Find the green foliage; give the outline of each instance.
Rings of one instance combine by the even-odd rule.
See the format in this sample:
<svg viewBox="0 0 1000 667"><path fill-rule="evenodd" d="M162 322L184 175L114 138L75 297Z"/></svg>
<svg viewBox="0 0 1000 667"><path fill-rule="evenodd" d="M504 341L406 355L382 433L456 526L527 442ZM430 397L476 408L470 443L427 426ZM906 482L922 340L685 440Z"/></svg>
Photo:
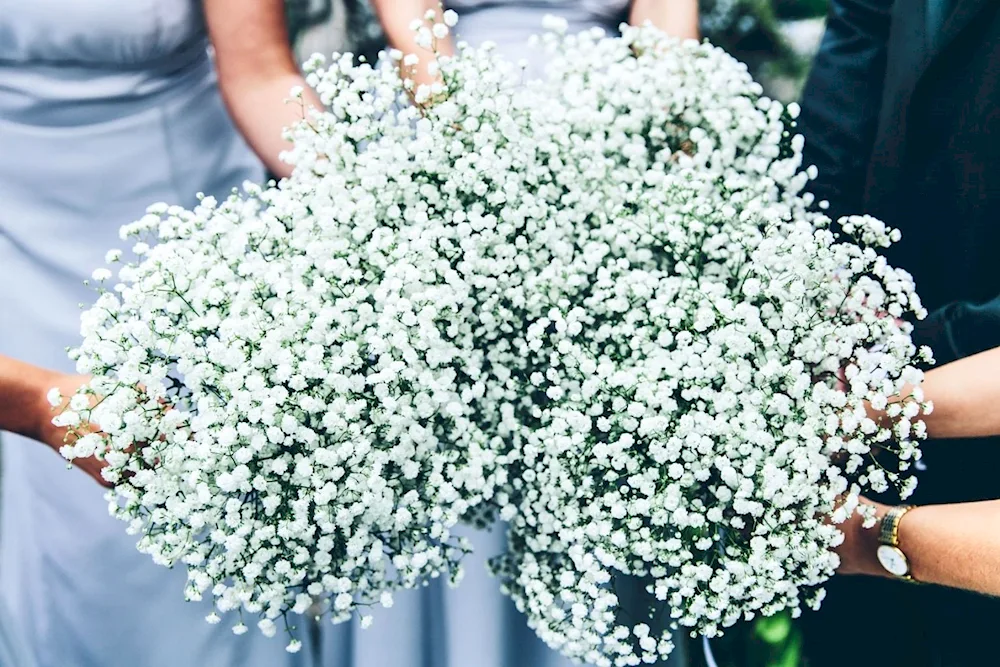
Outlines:
<svg viewBox="0 0 1000 667"><path fill-rule="evenodd" d="M828 9L829 0L772 0L774 11L777 17L781 19L801 19L818 17L825 15Z"/></svg>
<svg viewBox="0 0 1000 667"><path fill-rule="evenodd" d="M712 641L712 651L719 667L808 667L802 656L802 637L801 632L788 614L782 614L773 617L761 618L753 622L741 624L726 631L726 636ZM702 657L701 641L690 644L689 651L692 667L704 667L705 663Z"/></svg>
<svg viewBox="0 0 1000 667"><path fill-rule="evenodd" d="M758 76L766 68L782 74L795 75L801 68L800 60L790 47L782 34L770 0L702 0L703 34L713 43L747 63L754 75Z"/></svg>
<svg viewBox="0 0 1000 667"><path fill-rule="evenodd" d="M290 41L294 44L304 30L330 20L332 16L332 0L318 0L318 2L310 2L310 0L285 0L286 20Z"/></svg>

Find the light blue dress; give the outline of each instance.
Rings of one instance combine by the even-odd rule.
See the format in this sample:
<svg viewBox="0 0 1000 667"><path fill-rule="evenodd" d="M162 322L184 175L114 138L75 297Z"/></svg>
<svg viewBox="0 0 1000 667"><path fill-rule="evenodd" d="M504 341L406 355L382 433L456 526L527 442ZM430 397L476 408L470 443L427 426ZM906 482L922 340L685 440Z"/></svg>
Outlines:
<svg viewBox="0 0 1000 667"><path fill-rule="evenodd" d="M261 180L262 169L234 129L220 99L210 61L200 4L197 0L0 0L0 353L45 366L72 371L64 349L79 342L79 303L93 301L94 293L82 284L110 248L121 247L117 229L141 215L147 205L159 200L190 205L198 191L223 195L246 179ZM286 653L281 639L269 640L256 632L237 638L227 626L206 624L207 605L183 601L184 571L161 568L136 550L122 523L109 517L102 489L47 448L4 433L0 511L0 597L10 616L1 635L19 639L40 667L288 667L312 664L313 646L297 656Z"/></svg>
<svg viewBox="0 0 1000 667"><path fill-rule="evenodd" d="M486 41L495 42L498 53L511 63L527 60L526 77L537 78L544 74L545 55L540 48L531 48L528 43L531 36L544 33L543 20L548 13L566 19L569 33L578 32L595 27L603 28L608 34L617 34L619 25L628 18L629 0L532 0L520 1L490 0L444 0L444 5L458 13L460 20L455 29L456 39L477 46Z"/></svg>

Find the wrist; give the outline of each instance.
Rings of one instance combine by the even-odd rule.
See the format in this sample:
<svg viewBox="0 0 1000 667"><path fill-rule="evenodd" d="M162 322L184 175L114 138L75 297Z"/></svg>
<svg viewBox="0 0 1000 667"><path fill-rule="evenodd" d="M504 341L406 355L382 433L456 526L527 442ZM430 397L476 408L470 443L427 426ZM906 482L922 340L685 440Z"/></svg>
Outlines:
<svg viewBox="0 0 1000 667"><path fill-rule="evenodd" d="M877 553L879 562L883 569L892 577L913 583L917 581L914 577L912 565L902 542L900 529L903 520L915 507L900 505L888 509L879 526L879 544Z"/></svg>
<svg viewBox="0 0 1000 667"><path fill-rule="evenodd" d="M36 439L44 417L50 414L48 409L43 410L46 390L45 385L50 374L43 369L15 360L0 356L0 429Z"/></svg>
<svg viewBox="0 0 1000 667"><path fill-rule="evenodd" d="M25 425L23 435L42 442L47 442L47 437L55 428L52 424L52 420L55 415L55 408L49 403L48 396L49 391L58 385L59 374L47 370L39 369L26 380L24 390L26 399L25 403L27 407ZM68 396L63 398L68 400Z"/></svg>
<svg viewBox="0 0 1000 667"><path fill-rule="evenodd" d="M844 541L837 550L840 556L840 563L838 573L845 575L885 576L887 574L881 566L877 557L879 542L878 538L879 530L879 522L889 508L866 499L862 499L862 505L873 507L877 523L872 527L865 527L863 517L856 512L852 513L840 528L844 535Z"/></svg>
<svg viewBox="0 0 1000 667"><path fill-rule="evenodd" d="M921 551L913 544L919 541L919 535L922 531L922 525L927 515L928 506L918 506L910 509L899 523L898 530L898 541L900 549L906 554L910 570L909 575L917 582L925 581L919 558L913 557Z"/></svg>
<svg viewBox="0 0 1000 667"><path fill-rule="evenodd" d="M869 502L875 508L876 524L871 527L864 527L861 522L856 523L861 534L857 537L863 556L860 560L862 567L861 575L888 577L889 573L883 568L878 559L879 537L879 528L882 520L889 508L879 503Z"/></svg>

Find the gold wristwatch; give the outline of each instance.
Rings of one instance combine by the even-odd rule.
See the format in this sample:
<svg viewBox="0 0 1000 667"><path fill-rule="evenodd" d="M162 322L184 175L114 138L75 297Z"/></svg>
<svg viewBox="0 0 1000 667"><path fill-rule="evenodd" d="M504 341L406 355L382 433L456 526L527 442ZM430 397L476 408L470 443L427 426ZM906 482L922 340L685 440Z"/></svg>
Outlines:
<svg viewBox="0 0 1000 667"><path fill-rule="evenodd" d="M912 583L917 583L911 574L909 562L904 552L899 548L899 526L902 518L914 506L898 506L890 508L881 519L878 538L879 544L876 555L879 562L884 569L895 577Z"/></svg>

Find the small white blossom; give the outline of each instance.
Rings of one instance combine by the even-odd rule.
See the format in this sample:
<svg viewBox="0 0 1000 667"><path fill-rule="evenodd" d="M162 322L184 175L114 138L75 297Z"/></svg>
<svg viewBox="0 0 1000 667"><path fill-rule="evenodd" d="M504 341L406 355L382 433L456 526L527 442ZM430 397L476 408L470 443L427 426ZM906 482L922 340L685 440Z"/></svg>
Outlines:
<svg viewBox="0 0 1000 667"><path fill-rule="evenodd" d="M432 30L432 35L437 39L445 39L449 33L449 29L447 25L443 23L438 23L433 25Z"/></svg>
<svg viewBox="0 0 1000 667"><path fill-rule="evenodd" d="M46 395L47 401L51 407L57 407L61 405L63 401L62 394L58 388L53 388L48 391Z"/></svg>

